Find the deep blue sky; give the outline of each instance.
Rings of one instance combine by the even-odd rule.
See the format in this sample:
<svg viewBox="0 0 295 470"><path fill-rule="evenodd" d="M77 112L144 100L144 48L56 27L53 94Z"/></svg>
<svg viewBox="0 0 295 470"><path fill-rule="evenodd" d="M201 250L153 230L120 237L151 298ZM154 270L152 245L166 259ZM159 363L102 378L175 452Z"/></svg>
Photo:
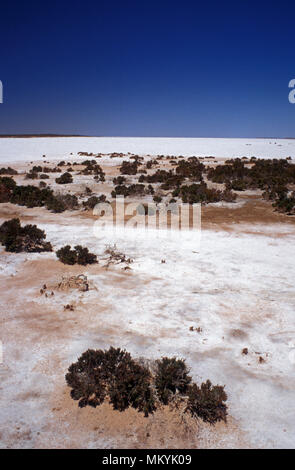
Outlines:
<svg viewBox="0 0 295 470"><path fill-rule="evenodd" d="M4 103L0 105L0 133L66 133L117 136L161 136L274 137L295 136L295 105L288 102L288 83L295 75L295 7L293 1L259 2L238 0L234 2L142 1L77 1L69 2L40 2L28 1L2 2L0 13L0 79L3 83Z"/></svg>

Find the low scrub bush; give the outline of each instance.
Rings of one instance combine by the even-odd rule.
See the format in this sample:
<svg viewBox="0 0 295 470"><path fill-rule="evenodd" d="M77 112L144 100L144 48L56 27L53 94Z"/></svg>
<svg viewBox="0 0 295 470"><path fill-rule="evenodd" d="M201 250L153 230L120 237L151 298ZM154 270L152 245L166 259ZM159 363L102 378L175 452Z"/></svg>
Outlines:
<svg viewBox="0 0 295 470"><path fill-rule="evenodd" d="M78 209L78 200L76 196L68 194L64 195L54 195L53 191L46 186L45 182L41 181L39 187L31 185L19 186L15 183L13 179L8 177L0 177L0 203L5 202L9 202L23 206L29 207L29 208L45 206L47 209L57 213L69 209Z"/></svg>
<svg viewBox="0 0 295 470"><path fill-rule="evenodd" d="M227 396L222 385L212 386L211 382L208 380L204 383L202 383L200 387L196 384L189 385L188 396L187 411L189 411L193 417L201 417L205 422L209 422L210 424L214 424L218 421L226 421L227 411L227 407L225 403Z"/></svg>
<svg viewBox="0 0 295 470"><path fill-rule="evenodd" d="M109 350L89 350L82 354L78 361L70 366L66 375L66 382L72 388L71 393L71 397L75 400L79 400L79 406L84 407L88 405L95 407L103 403L106 397L116 410L123 411L130 406L143 412L147 416L155 410L155 399L150 384L150 373L148 369L140 365L134 361L129 353L123 350L111 347Z"/></svg>
<svg viewBox="0 0 295 470"><path fill-rule="evenodd" d="M92 196L88 198L88 200L82 202L83 206L87 209L93 209L97 204L106 202L107 204L108 202L106 198L106 195L103 194L98 197L96 196Z"/></svg>
<svg viewBox="0 0 295 470"><path fill-rule="evenodd" d="M126 182L126 178L123 176L120 176L113 178L113 184L116 185L121 185Z"/></svg>
<svg viewBox="0 0 295 470"><path fill-rule="evenodd" d="M9 202L14 188L16 187L16 184L13 178L7 177L0 177L0 203L4 203Z"/></svg>
<svg viewBox="0 0 295 470"><path fill-rule="evenodd" d="M57 195L51 195L46 202L46 208L51 211L56 213L60 213L66 210L75 210L79 208L79 205L77 196L68 194L59 194Z"/></svg>
<svg viewBox="0 0 295 470"><path fill-rule="evenodd" d="M121 166L120 169L121 174L132 175L133 175L137 174L138 170L138 165L141 164L137 161L132 162L124 161L123 161Z"/></svg>
<svg viewBox="0 0 295 470"><path fill-rule="evenodd" d="M85 167L79 174L86 175L95 175L94 177L96 180L105 181L105 174L102 169L100 165L94 160L86 160L81 164L86 166Z"/></svg>
<svg viewBox="0 0 295 470"><path fill-rule="evenodd" d="M65 172L59 177L55 179L56 183L61 184L69 184L73 182L73 178L71 174L69 172Z"/></svg>
<svg viewBox="0 0 295 470"><path fill-rule="evenodd" d="M117 195L122 195L125 197L133 195L137 196L141 196L145 194L145 185L136 183L138 184L133 184L128 186L124 185L119 185L115 187L111 194L111 195L114 199Z"/></svg>
<svg viewBox="0 0 295 470"><path fill-rule="evenodd" d="M36 207L40 207L46 205L47 201L51 198L53 194L52 190L47 188L41 189L36 186L30 185L25 186L15 186L12 192L10 200L13 204L17 204L23 206L30 207L28 208Z"/></svg>
<svg viewBox="0 0 295 470"><path fill-rule="evenodd" d="M15 218L10 220L3 223L0 227L0 240L1 244L5 246L6 251L13 252L52 252L52 247L50 242L45 242L46 235L44 231L40 229L35 225L27 225L21 228L20 220L17 218Z"/></svg>
<svg viewBox="0 0 295 470"><path fill-rule="evenodd" d="M56 254L58 258L62 263L72 265L76 264L83 265L92 264L97 263L97 256L89 252L88 248L84 247L80 245L75 246L73 250L72 250L70 245L66 245L58 250Z"/></svg>
<svg viewBox="0 0 295 470"><path fill-rule="evenodd" d="M180 187L173 191L172 196L175 197L181 197L182 201L189 204L200 203L206 204L207 203L213 203L218 202L224 200L227 202L233 202L236 198L236 194L227 189L223 191L213 188L209 188L205 182L198 184L184 185Z"/></svg>
<svg viewBox="0 0 295 470"><path fill-rule="evenodd" d="M6 168L1 168L0 171L0 175L16 175L19 173L14 169L13 169L10 167Z"/></svg>
<svg viewBox="0 0 295 470"><path fill-rule="evenodd" d="M192 382L184 360L165 357L155 362L155 367L151 368L146 365L144 360L135 361L127 351L110 347L109 350L86 350L78 360L70 366L66 375L66 381L71 390L71 397L79 402L79 407L84 407L88 405L94 407L98 406L106 400L112 405L115 410L124 411L129 407L133 407L146 416L155 412L160 405L174 404L177 408L178 399L181 398L185 406L184 411L189 413L196 418L201 418L205 421L213 424L221 420L226 421L227 411L226 401L227 397L223 386L213 386L209 380L199 386Z"/></svg>
<svg viewBox="0 0 295 470"><path fill-rule="evenodd" d="M188 374L188 370L185 361L180 359L164 357L160 360L156 360L156 364L155 385L159 399L163 403L167 405L173 395L177 392L184 394L188 391L188 386L191 382L191 378Z"/></svg>

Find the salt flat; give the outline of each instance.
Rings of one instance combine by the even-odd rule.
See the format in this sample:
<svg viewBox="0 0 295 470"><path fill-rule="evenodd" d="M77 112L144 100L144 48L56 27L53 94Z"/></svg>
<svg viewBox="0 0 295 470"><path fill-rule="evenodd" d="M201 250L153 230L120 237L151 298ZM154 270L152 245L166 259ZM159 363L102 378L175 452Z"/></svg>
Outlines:
<svg viewBox="0 0 295 470"><path fill-rule="evenodd" d="M140 447L171 446L295 448L295 330L294 315L295 239L294 226L286 216L274 217L272 224L257 220L251 224L233 217L239 203L229 205L233 215L225 225L204 222L200 245L193 235L181 238L173 231L165 238L153 232L143 233L139 230L114 230L111 226L95 233L94 218L78 211L53 214L42 208L31 209L1 203L0 223L12 216L19 216L23 223L35 223L45 231L55 250L66 244L82 244L98 255L100 262L98 266L78 267L66 266L57 261L54 253L41 254L7 253L0 246L1 322L1 339L3 343L4 360L1 369L0 447ZM161 442L141 437L142 430L161 429L155 418L139 421L138 414L111 414L106 408L81 410L69 398L64 376L68 366L87 348L107 348L111 345L128 349L135 357L155 358L166 355L186 358L194 380L199 382L207 379L226 386L230 416L228 424L220 424L216 427L200 427L195 436L173 438L178 428L167 421ZM43 153L49 158L76 160L76 151L154 153L213 155L221 158L240 155L278 157L292 155L295 141L279 141L235 139L97 139L79 138L51 139L0 139L0 161L6 165L11 161L39 160ZM58 282L63 274L78 274L85 273L94 287L87 293L56 293L52 298L41 297L39 290L43 283L50 285ZM129 271L123 271L119 265L106 270L101 259L106 245L116 243L119 250L134 260ZM63 306L68 303L75 304L75 312L64 312ZM103 160L107 165L115 163L105 156ZM115 427L125 430L114 436ZM215 213L223 209L217 203ZM244 348L248 348L248 355L242 354Z"/></svg>
<svg viewBox="0 0 295 470"><path fill-rule="evenodd" d="M97 153L109 153L116 152L157 155L158 154L192 156L213 156L230 158L234 157L253 156L267 158L285 158L290 156L295 158L295 139L248 139L216 138L173 138L95 137L53 138L0 138L0 162L8 162L30 160L40 160L44 154L48 159L55 158L73 158L70 154L82 151Z"/></svg>

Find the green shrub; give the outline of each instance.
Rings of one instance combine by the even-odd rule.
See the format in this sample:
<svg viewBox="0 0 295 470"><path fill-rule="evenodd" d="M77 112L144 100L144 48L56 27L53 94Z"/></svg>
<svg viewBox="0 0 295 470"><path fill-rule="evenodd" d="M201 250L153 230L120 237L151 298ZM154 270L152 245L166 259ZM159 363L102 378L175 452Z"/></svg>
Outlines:
<svg viewBox="0 0 295 470"><path fill-rule="evenodd" d="M222 420L226 421L227 407L225 403L227 397L223 386L213 386L209 380L200 387L192 383L184 360L165 357L155 362L155 374L142 362L135 361L127 351L110 347L109 350L86 350L78 360L70 366L66 375L66 381L71 390L71 397L79 402L79 407L91 406L95 407L100 405L106 398L115 410L123 411L131 406L147 416L152 413L161 405L174 404L178 408L180 397L185 406L184 410L196 418L200 418L212 424Z"/></svg>
<svg viewBox="0 0 295 470"><path fill-rule="evenodd" d="M107 397L115 410L123 411L130 406L142 412L147 416L155 410L155 399L150 384L151 375L148 369L140 365L134 361L129 353L124 350L111 348L108 350L89 350L82 354L78 361L70 366L66 375L66 382L72 388L71 393L71 397L75 400L79 400L79 406L84 407L88 405L95 407L103 403L104 399Z"/></svg>
<svg viewBox="0 0 295 470"><path fill-rule="evenodd" d="M184 185L180 187L173 191L172 196L175 197L181 197L183 203L195 204L196 203L201 203L205 204L218 202L224 200L227 202L231 202L236 199L236 195L227 189L223 191L213 188L209 188L205 182L201 182L199 185L194 183L190 185Z"/></svg>
<svg viewBox="0 0 295 470"><path fill-rule="evenodd" d="M8 177L0 177L0 203L4 203L9 202L12 194L13 189L17 186L15 182L12 178Z"/></svg>
<svg viewBox="0 0 295 470"><path fill-rule="evenodd" d="M0 240L1 244L5 246L6 251L13 252L20 252L24 251L29 252L48 252L52 251L52 247L50 243L45 241L46 235L44 231L40 229L35 225L27 225L21 228L20 220L17 218L15 218L10 220L3 223L0 227Z"/></svg>
<svg viewBox="0 0 295 470"><path fill-rule="evenodd" d="M14 204L22 205L30 208L35 207L39 207L44 206L47 202L52 196L53 194L52 190L48 189L49 188L41 189L32 185L28 185L26 186L15 186L13 190L11 196L10 201Z"/></svg>
<svg viewBox="0 0 295 470"><path fill-rule="evenodd" d="M51 211L56 213L60 213L66 210L73 210L78 209L79 205L77 196L68 194L59 194L55 196L53 194L52 197L48 198L47 202L46 203L46 208Z"/></svg>
<svg viewBox="0 0 295 470"><path fill-rule="evenodd" d="M186 410L190 412L192 416L202 418L206 422L212 424L222 420L226 421L227 411L227 407L224 402L227 400L227 396L224 390L224 386L212 386L211 382L208 380L204 383L202 383L200 387L195 384L190 385L188 392L188 401Z"/></svg>
<svg viewBox="0 0 295 470"><path fill-rule="evenodd" d="M137 174L139 162L135 161L133 162L123 161L121 166L120 169L121 174L132 175L133 175Z"/></svg>
<svg viewBox="0 0 295 470"><path fill-rule="evenodd" d="M103 194L98 197L96 196L91 196L87 201L83 201L83 206L88 209L92 209L98 204L104 202L109 202L106 200L106 196Z"/></svg>
<svg viewBox="0 0 295 470"><path fill-rule="evenodd" d="M0 171L0 175L17 175L18 173L18 172L10 167L6 168L1 168Z"/></svg>
<svg viewBox="0 0 295 470"><path fill-rule="evenodd" d="M188 370L184 360L178 359L175 357L172 358L164 357L160 360L156 360L156 364L155 385L159 399L162 403L167 404L175 393L178 392L181 394L185 394L191 381L191 378L188 374Z"/></svg>
<svg viewBox="0 0 295 470"><path fill-rule="evenodd" d="M95 175L94 179L102 181L102 182L105 181L105 174L99 164L97 164L95 160L86 160L81 164L86 166L87 167L82 170L81 170L79 174L86 175Z"/></svg>
<svg viewBox="0 0 295 470"><path fill-rule="evenodd" d="M34 172L31 170L27 173L26 174L25 179L38 179L38 173Z"/></svg>
<svg viewBox="0 0 295 470"><path fill-rule="evenodd" d="M114 185L122 185L126 180L127 179L123 176L120 176L113 178L113 181Z"/></svg>
<svg viewBox="0 0 295 470"><path fill-rule="evenodd" d="M68 184L73 182L73 178L71 174L69 172L65 172L59 177L55 179L56 183L61 184Z"/></svg>
<svg viewBox="0 0 295 470"><path fill-rule="evenodd" d="M88 248L84 247L84 248L80 245L75 246L73 250L72 250L70 245L66 245L58 250L56 254L59 260L65 264L73 265L75 264L84 265L97 263L97 256L89 252Z"/></svg>
<svg viewBox="0 0 295 470"><path fill-rule="evenodd" d="M42 172L42 168L39 164L38 166L33 166L31 172L35 173L39 173Z"/></svg>
<svg viewBox="0 0 295 470"><path fill-rule="evenodd" d="M122 195L125 197L133 195L138 196L143 196L145 193L145 186L142 184L137 184L132 184L128 186L123 185L119 185L115 187L113 191L112 190L111 195L114 199L117 195Z"/></svg>

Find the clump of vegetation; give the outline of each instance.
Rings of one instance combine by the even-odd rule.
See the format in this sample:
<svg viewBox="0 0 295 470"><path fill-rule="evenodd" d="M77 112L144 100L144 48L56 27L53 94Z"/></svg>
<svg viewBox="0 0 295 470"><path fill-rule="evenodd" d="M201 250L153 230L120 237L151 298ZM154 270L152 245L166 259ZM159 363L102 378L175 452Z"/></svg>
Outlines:
<svg viewBox="0 0 295 470"><path fill-rule="evenodd" d="M224 200L227 202L232 202L237 198L236 194L227 189L223 191L213 188L209 188L205 182L198 184L184 185L180 187L173 191L172 196L175 197L180 197L184 203L194 204L195 203L213 203L218 202Z"/></svg>
<svg viewBox="0 0 295 470"><path fill-rule="evenodd" d="M175 358L171 358L165 357L160 360L156 360L156 366L155 385L159 399L162 403L167 404L176 393L185 394L187 393L191 378L188 374L188 370L185 361Z"/></svg>
<svg viewBox="0 0 295 470"><path fill-rule="evenodd" d="M16 186L17 186L13 178L9 177L0 177L0 203L4 203L9 202L13 191Z"/></svg>
<svg viewBox="0 0 295 470"><path fill-rule="evenodd" d="M68 194L58 194L58 195L49 197L47 201L46 202L46 208L51 211L55 213L60 213L66 210L74 210L78 209L79 205L77 196Z"/></svg>
<svg viewBox="0 0 295 470"><path fill-rule="evenodd" d="M138 167L141 163L136 160L133 162L123 161L121 166L120 169L121 174L132 175L136 175L138 171Z"/></svg>
<svg viewBox="0 0 295 470"><path fill-rule="evenodd" d="M190 412L193 417L201 417L205 422L209 422L210 424L214 424L218 421L226 421L227 411L227 407L225 403L227 399L227 395L224 390L224 387L219 385L213 386L209 380L204 383L202 383L200 387L196 384L191 385L188 390L188 396L187 411Z"/></svg>
<svg viewBox="0 0 295 470"><path fill-rule="evenodd" d="M79 407L84 407L88 405L95 407L102 404L106 397L116 410L123 411L130 406L142 412L147 416L155 410L155 399L150 384L151 375L148 369L134 361L129 353L124 350L118 349L112 347L108 350L87 350L78 360L78 361L70 366L66 375L66 382L72 388L71 393L71 397L75 400L79 400Z"/></svg>
<svg viewBox="0 0 295 470"><path fill-rule="evenodd" d="M41 171L43 171L43 173L61 173L62 170L60 168L56 167L52 168L48 167L43 167Z"/></svg>
<svg viewBox="0 0 295 470"><path fill-rule="evenodd" d="M204 171L205 167L203 163L199 161L199 159L195 157L191 157L186 160L180 160L177 165L176 168L176 173L181 176L185 178L188 178L194 181L202 181L202 172Z"/></svg>
<svg viewBox="0 0 295 470"><path fill-rule="evenodd" d="M128 186L124 185L117 185L111 193L111 195L114 199L117 195L122 195L125 197L133 195L140 196L146 195L145 194L145 185L136 183L137 184L132 184Z"/></svg>
<svg viewBox="0 0 295 470"><path fill-rule="evenodd" d="M105 174L102 169L100 165L94 160L86 160L81 163L86 167L82 170L81 170L79 174L84 175L95 175L94 178L101 181L105 181Z"/></svg>
<svg viewBox="0 0 295 470"><path fill-rule="evenodd" d="M68 194L64 195L54 195L53 191L49 188L46 185L43 181L40 182L39 187L31 185L18 186L12 178L6 177L0 177L0 203L9 202L23 206L29 207L29 208L45 206L48 210L55 212L63 212L64 210L77 209L79 206L77 196Z"/></svg>
<svg viewBox="0 0 295 470"><path fill-rule="evenodd" d="M42 171L42 167L39 165L35 166L37 165L33 166L31 171L35 173L43 172Z"/></svg>
<svg viewBox="0 0 295 470"><path fill-rule="evenodd" d="M73 178L71 174L72 173L66 172L59 177L55 179L56 183L61 184L69 184L73 182Z"/></svg>
<svg viewBox="0 0 295 470"><path fill-rule="evenodd" d="M164 170L159 170L159 168L156 172L150 175L141 175L138 180L141 184L141 182L156 183L162 183L161 188L165 190L168 190L174 188L178 186L183 182L184 178L182 175L177 175L171 170L168 171Z"/></svg>
<svg viewBox="0 0 295 470"><path fill-rule="evenodd" d="M106 198L107 197L103 194L98 197L97 196L93 196L89 197L86 201L83 201L83 206L87 209L93 209L97 204L107 202Z"/></svg>
<svg viewBox="0 0 295 470"><path fill-rule="evenodd" d="M4 168L2 167L0 170L0 175L16 175L18 174L17 170L10 168L12 167Z"/></svg>
<svg viewBox="0 0 295 470"><path fill-rule="evenodd" d="M98 262L95 254L89 252L88 248L80 245L75 246L73 250L72 250L70 245L66 245L58 250L56 254L58 258L62 263L72 265L77 264L82 265L93 264Z"/></svg>
<svg viewBox="0 0 295 470"><path fill-rule="evenodd" d="M146 163L146 167L147 169L151 169L153 166L158 164L157 160L153 159L151 160L150 160Z"/></svg>
<svg viewBox="0 0 295 470"><path fill-rule="evenodd" d="M109 350L88 350L74 363L70 366L66 375L66 381L71 390L71 397L79 402L80 407L90 406L97 407L106 400L117 410L123 411L129 407L133 407L146 416L155 412L159 406L176 403L179 398L185 403L184 411L190 413L195 419L199 417L212 424L222 420L226 421L227 409L226 403L227 397L223 386L213 386L209 380L199 387L194 383L192 383L184 360L165 357L155 362L155 366L153 371L143 361L139 362L133 359L127 351L110 347Z"/></svg>
<svg viewBox="0 0 295 470"><path fill-rule="evenodd" d="M288 191L285 192L277 193L278 194L273 205L274 208L279 212L285 213L288 215L295 215L295 191L291 192L289 196Z"/></svg>
<svg viewBox="0 0 295 470"><path fill-rule="evenodd" d="M18 218L14 218L3 223L0 227L0 240L1 244L5 246L6 251L11 252L52 252L52 247L50 242L45 242L46 235L44 231L40 229L35 225L28 225L21 227L20 221Z"/></svg>
<svg viewBox="0 0 295 470"><path fill-rule="evenodd" d="M121 185L126 182L126 177L122 176L118 176L118 177L113 178L113 184L116 185Z"/></svg>
<svg viewBox="0 0 295 470"><path fill-rule="evenodd" d="M40 207L46 205L49 200L53 197L53 191L47 188L41 189L36 186L31 185L23 186L18 186L16 185L13 189L10 199L11 203L31 208L34 207Z"/></svg>
<svg viewBox="0 0 295 470"><path fill-rule="evenodd" d="M243 191L247 189L258 189L263 190L262 197L268 200L274 200L273 207L278 211L287 213L289 215L293 215L295 206L292 194L289 195L288 185L295 185L295 164L289 163L288 159L257 159L253 156L250 161L251 167L242 159L238 158L226 161L225 165L218 165L214 168L207 169L207 178L216 183L225 183L227 190Z"/></svg>
<svg viewBox="0 0 295 470"><path fill-rule="evenodd" d="M31 170L27 173L26 172L25 179L38 179L38 173L35 172Z"/></svg>

